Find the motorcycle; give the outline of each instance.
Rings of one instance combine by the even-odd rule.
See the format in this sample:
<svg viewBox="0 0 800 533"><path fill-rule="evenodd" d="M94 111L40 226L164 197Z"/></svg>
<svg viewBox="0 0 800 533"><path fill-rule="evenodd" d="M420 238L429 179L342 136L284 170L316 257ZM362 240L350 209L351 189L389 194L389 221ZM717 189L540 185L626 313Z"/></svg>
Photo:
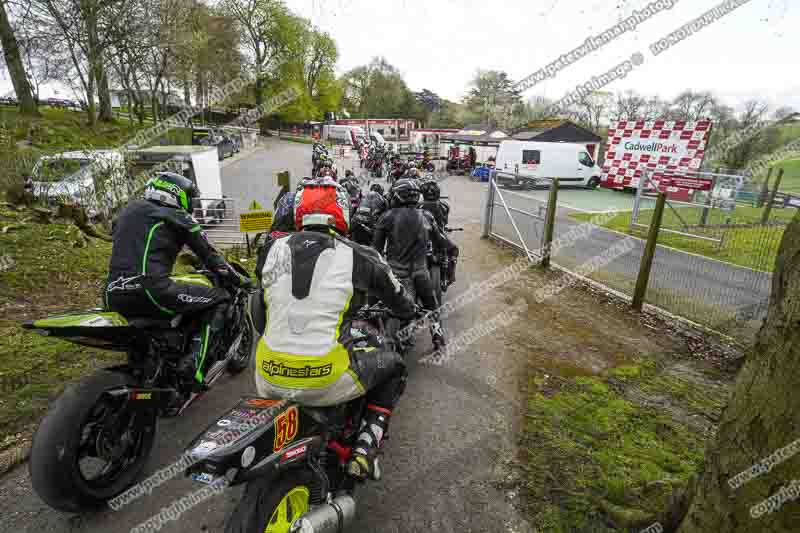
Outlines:
<svg viewBox="0 0 800 533"><path fill-rule="evenodd" d="M243 397L237 405L204 430L188 447L186 452L194 462L186 471L187 476L200 483L221 486L245 485L242 497L226 521L225 533L287 533L294 532L337 533L345 530L354 520L356 508L356 482L344 471L366 412L366 401L363 397L332 407L309 407L290 400ZM368 335L390 336L387 323L392 314L378 301L359 310L351 326L352 336L365 339ZM264 310L257 320L256 331L264 331Z"/></svg>
<svg viewBox="0 0 800 533"><path fill-rule="evenodd" d="M383 169L384 165L382 153L378 152L371 154L367 162L367 169L370 173L371 177L379 178L383 178Z"/></svg>
<svg viewBox="0 0 800 533"><path fill-rule="evenodd" d="M433 243L429 241L427 253L427 263L430 274L432 285L434 289L438 304L441 306L443 302L443 295L450 286L450 265L445 250L434 250ZM445 227L441 229L446 233L458 231L463 231L463 228L453 228Z"/></svg>
<svg viewBox="0 0 800 533"><path fill-rule="evenodd" d="M234 375L248 367L257 346L249 306L250 290L229 288L232 298L228 309L224 336L216 346L226 348L225 354L205 363L205 380L200 386L193 378L178 373L178 363L187 352L194 332L198 329L197 319L179 315L171 319L131 318L99 309L50 317L25 323L24 328L81 345L127 353L127 363L98 371L67 387L53 403L35 433L30 454L29 470L34 490L51 507L68 513L99 509L131 486L142 471L155 445L159 416L178 416L210 387L226 370ZM180 275L180 282L222 287L218 276L210 272L199 270L192 274ZM241 275L248 276L246 269L233 262L231 266Z"/></svg>

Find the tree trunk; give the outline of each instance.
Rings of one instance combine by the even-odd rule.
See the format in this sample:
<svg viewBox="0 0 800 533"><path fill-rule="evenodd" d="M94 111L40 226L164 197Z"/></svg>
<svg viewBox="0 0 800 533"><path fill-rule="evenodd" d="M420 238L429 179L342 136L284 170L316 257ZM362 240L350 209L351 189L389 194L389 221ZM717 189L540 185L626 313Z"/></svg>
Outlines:
<svg viewBox="0 0 800 533"><path fill-rule="evenodd" d="M105 122L109 122L113 120L113 113L112 109L110 91L108 83L108 78L101 62L98 62L96 69L97 73L99 102L100 106L99 113L99 120Z"/></svg>
<svg viewBox="0 0 800 533"><path fill-rule="evenodd" d="M132 90L129 87L126 92L127 92L127 105L129 120L130 124L132 125L134 121L134 103Z"/></svg>
<svg viewBox="0 0 800 533"><path fill-rule="evenodd" d="M260 76L256 76L255 83L255 100L257 106L261 106L263 102L263 80Z"/></svg>
<svg viewBox="0 0 800 533"><path fill-rule="evenodd" d="M800 514L790 495L797 487L787 493L781 490L795 480L800 480L800 457L789 458L791 454L800 451L800 440L780 463L747 481L733 478L800 438L800 396L797 392L800 381L800 211L785 231L773 275L768 315L746 360L737 377L733 395L723 414L717 435L707 448L703 467L687 512L680 525L679 533L699 533L716 532L737 533L754 532L787 533L800 530ZM760 503L774 495L787 503L774 502L768 513Z"/></svg>
<svg viewBox="0 0 800 533"><path fill-rule="evenodd" d="M87 80L87 122L89 127L93 129L96 124L96 113L95 90L95 78L90 69L88 73Z"/></svg>
<svg viewBox="0 0 800 533"><path fill-rule="evenodd" d="M20 112L24 115L35 116L39 115L36 101L33 97L31 89L20 53L19 46L8 18L4 0L0 4L0 37L7 67L20 107Z"/></svg>
<svg viewBox="0 0 800 533"><path fill-rule="evenodd" d="M151 104L151 109L153 117L154 124L159 122L158 98L157 90L150 94Z"/></svg>
<svg viewBox="0 0 800 533"><path fill-rule="evenodd" d="M189 84L190 83L187 77L184 77L183 81L184 99L184 103L187 107L191 105L191 100Z"/></svg>

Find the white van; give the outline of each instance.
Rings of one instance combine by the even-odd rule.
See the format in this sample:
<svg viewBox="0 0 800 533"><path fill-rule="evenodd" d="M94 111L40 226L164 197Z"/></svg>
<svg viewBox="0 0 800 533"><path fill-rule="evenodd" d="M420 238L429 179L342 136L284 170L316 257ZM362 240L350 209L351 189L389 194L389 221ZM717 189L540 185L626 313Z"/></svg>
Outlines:
<svg viewBox="0 0 800 533"><path fill-rule="evenodd" d="M353 145L353 138L366 138L367 136L363 128L358 126L338 125L324 125L323 127L322 136L323 140L328 140L338 144Z"/></svg>
<svg viewBox="0 0 800 533"><path fill-rule="evenodd" d="M496 158L497 182L506 186L524 188L539 185L546 185L547 181L540 178L558 178L561 185L595 188L599 185L602 172L583 144L526 141L507 140L500 143Z"/></svg>
<svg viewBox="0 0 800 533"><path fill-rule="evenodd" d="M375 131L370 131L370 132L369 136L371 140L376 142L377 144L381 146L385 146L386 142L384 138L379 132Z"/></svg>

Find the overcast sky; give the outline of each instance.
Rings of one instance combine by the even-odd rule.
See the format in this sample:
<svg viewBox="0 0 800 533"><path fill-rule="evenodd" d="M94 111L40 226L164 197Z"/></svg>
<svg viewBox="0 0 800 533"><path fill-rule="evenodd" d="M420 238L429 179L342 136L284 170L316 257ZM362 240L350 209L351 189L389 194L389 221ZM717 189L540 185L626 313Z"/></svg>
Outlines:
<svg viewBox="0 0 800 533"><path fill-rule="evenodd" d="M368 62L372 56L381 55L400 69L412 91L427 88L453 101L462 97L477 68L504 70L515 80L520 80L583 43L588 36L599 34L633 12L650 4L650 0L290 0L290 7L333 35L340 49L340 72ZM618 39L561 71L553 78L527 90L524 96L544 95L558 100L580 83L606 71L638 51L644 54L645 62L626 77L611 84L607 90L632 90L672 98L683 89L712 90L735 108L748 98L757 97L800 109L800 0L753 0L656 57L649 50L649 45L718 4L721 0L677 0L671 10L661 12Z"/></svg>
<svg viewBox="0 0 800 533"><path fill-rule="evenodd" d="M400 69L412 90L429 89L450 100L460 100L477 68L504 70L515 80L520 80L583 43L590 35L597 35L653 0L286 0L292 9L332 35L340 48L339 73L368 62L373 56L381 56ZM623 79L614 81L606 90L633 89L641 93L671 98L684 89L711 90L735 108L750 97L766 98L772 105L791 105L800 111L800 0L753 0L656 57L650 51L648 46L718 4L721 0L677 0L673 9L661 12L609 44L564 69L553 78L526 90L524 96L543 95L557 100L592 77L607 71L636 52L641 52L646 60ZM12 90L7 75L0 83L3 93ZM42 90L42 97L53 96L52 88Z"/></svg>

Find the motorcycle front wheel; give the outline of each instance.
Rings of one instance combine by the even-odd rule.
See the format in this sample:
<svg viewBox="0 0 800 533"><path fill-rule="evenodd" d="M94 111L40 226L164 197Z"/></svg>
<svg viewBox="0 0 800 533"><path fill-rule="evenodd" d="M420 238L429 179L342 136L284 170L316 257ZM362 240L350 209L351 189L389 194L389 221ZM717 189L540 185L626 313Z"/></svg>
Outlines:
<svg viewBox="0 0 800 533"><path fill-rule="evenodd" d="M158 419L157 404L138 406L134 410L127 395L112 397L106 391L137 385L132 377L118 372L100 371L66 387L63 393L56 399L35 433L30 454L29 469L33 487L42 500L55 509L68 512L78 512L98 509L131 486L142 471L155 443Z"/></svg>
<svg viewBox="0 0 800 533"><path fill-rule="evenodd" d="M241 499L226 523L225 533L290 533L291 524L310 509L310 494L314 482L312 473L306 469L291 471L276 482L265 478L257 479L248 483Z"/></svg>

